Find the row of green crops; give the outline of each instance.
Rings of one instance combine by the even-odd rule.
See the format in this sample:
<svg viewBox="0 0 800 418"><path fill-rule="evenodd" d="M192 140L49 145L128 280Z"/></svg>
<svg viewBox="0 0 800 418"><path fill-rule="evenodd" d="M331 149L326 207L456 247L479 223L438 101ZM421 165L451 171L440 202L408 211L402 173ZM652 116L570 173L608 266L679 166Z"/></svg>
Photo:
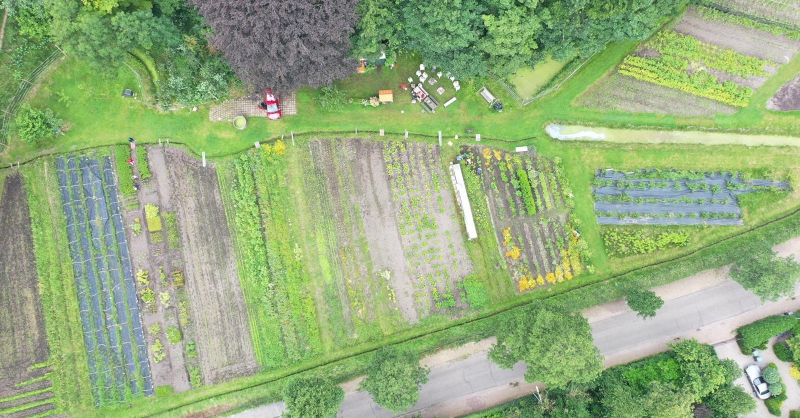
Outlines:
<svg viewBox="0 0 800 418"><path fill-rule="evenodd" d="M77 290L73 276L72 261L64 249L68 247L68 242L64 217L59 209L57 190L54 190L56 182L52 168L46 176L45 164L52 166L52 160L45 160L44 164L34 164L25 169L24 174L26 181L31 217L37 272L39 279L40 296L45 317L45 324L50 352L50 361L53 371L47 375L53 379L54 401L57 407L52 413L57 414L92 408L92 396L88 378L89 373L78 304Z"/></svg>
<svg viewBox="0 0 800 418"><path fill-rule="evenodd" d="M659 54L679 58L693 64L700 63L705 67L716 69L736 76L747 77L762 75L766 74L764 70L769 61L747 56L730 49L724 49L717 46L699 41L692 36L680 34L669 29L658 33L644 44L645 48L657 50Z"/></svg>
<svg viewBox="0 0 800 418"><path fill-rule="evenodd" d="M665 56L657 58L645 58L631 55L624 58L618 70L620 74L692 94L735 106L746 107L753 94L753 90L729 81L720 84L716 77L704 71L698 71L692 74L689 73L689 62L677 58Z"/></svg>
<svg viewBox="0 0 800 418"><path fill-rule="evenodd" d="M260 151L254 151L237 159L233 165L233 179L230 191L235 209L234 223L237 234L243 271L240 276L251 322L251 330L256 357L261 365L268 369L310 357L321 352L320 333L313 296L310 292L310 281L292 243L292 233L289 212L292 205L287 185L286 166L287 162L281 145L263 147Z"/></svg>
<svg viewBox="0 0 800 418"><path fill-rule="evenodd" d="M747 106L753 90L730 81L721 82L713 75L708 73L706 69L714 69L738 76L745 77L764 75L764 67L770 62L737 53L737 52L701 42L690 36L680 34L670 30L664 30L642 45L645 51L658 54L658 57L650 57L631 55L625 57L618 70L620 74L719 101L728 104L742 107Z"/></svg>

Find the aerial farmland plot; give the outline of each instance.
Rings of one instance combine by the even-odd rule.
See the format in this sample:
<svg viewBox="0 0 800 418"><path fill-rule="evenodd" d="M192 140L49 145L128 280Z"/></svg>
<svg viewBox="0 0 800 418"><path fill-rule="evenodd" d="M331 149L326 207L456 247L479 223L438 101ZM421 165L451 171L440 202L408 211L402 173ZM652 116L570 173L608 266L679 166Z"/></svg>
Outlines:
<svg viewBox="0 0 800 418"><path fill-rule="evenodd" d="M464 247L464 239L450 181L436 148L425 143L385 142L351 138L330 140L314 139L290 148L280 141L247 153L221 171L220 181L226 188L228 207L233 213L240 260L241 281L250 314L254 348L260 365L268 368L379 338L435 316L452 316L468 307L458 288L459 281L471 273L472 266Z"/></svg>
<svg viewBox="0 0 800 418"><path fill-rule="evenodd" d="M37 289L38 281L34 253L30 215L24 179L17 173L0 180L3 184L0 205L0 230L4 238L0 242L0 336L0 415L22 417L37 415L53 410L56 406L54 402L53 382L50 378L49 352L41 303Z"/></svg>
<svg viewBox="0 0 800 418"><path fill-rule="evenodd" d="M120 403L137 396L154 394L138 302L136 296L130 253L121 214L117 189L110 157L69 156L56 159L56 167L66 225L69 248L78 294L84 342L86 347L93 396L96 405Z"/></svg>
<svg viewBox="0 0 800 418"><path fill-rule="evenodd" d="M682 18L642 43L614 69L599 80L576 99L574 104L599 109L612 109L635 112L666 113L687 116L709 116L717 113L732 114L739 108L747 106L753 93L795 56L800 47L799 32L707 7L699 6L688 9Z"/></svg>
<svg viewBox="0 0 800 418"><path fill-rule="evenodd" d="M571 280L583 271L581 252L587 248L586 243L581 240L573 218L570 214L573 207L572 192L565 180L559 160L553 160L530 153L512 153L488 147L463 147L460 159L470 199L475 208L477 222L484 223L484 230L493 230L504 259L519 291L523 291ZM485 210L484 199L488 202L489 213L481 213Z"/></svg>
<svg viewBox="0 0 800 418"><path fill-rule="evenodd" d="M164 210L166 239L154 245L150 236L151 261L162 262L171 266L163 270L165 278L159 278L160 272L151 267L150 282L159 287L158 309L164 312L161 344L170 348L168 354L173 375L189 376L192 388L203 384L213 384L236 377L254 373L257 369L250 336L252 325L249 321L237 270L237 265L215 165L203 167L201 161L176 148L152 148L148 151L149 159L153 162L154 184ZM175 213L179 234L181 260L173 256L169 262L164 260L166 255L174 252L176 242L170 243L170 210ZM178 328L182 335L169 335L169 327ZM175 270L182 266L182 277L176 277ZM183 285L179 283L184 281L187 294L183 295ZM162 292L169 292L170 297L161 297Z"/></svg>
<svg viewBox="0 0 800 418"><path fill-rule="evenodd" d="M741 195L766 191L790 191L790 182L765 179L753 179L743 173L658 170L638 170L625 172L609 169L598 170L593 183L593 193L598 224L604 225L622 225L627 224L650 225L679 225L742 226L744 222L738 200Z"/></svg>
<svg viewBox="0 0 800 418"><path fill-rule="evenodd" d="M712 0L707 2L708 5L714 7L760 18L766 20L780 22L798 27L800 27L800 4L792 0Z"/></svg>

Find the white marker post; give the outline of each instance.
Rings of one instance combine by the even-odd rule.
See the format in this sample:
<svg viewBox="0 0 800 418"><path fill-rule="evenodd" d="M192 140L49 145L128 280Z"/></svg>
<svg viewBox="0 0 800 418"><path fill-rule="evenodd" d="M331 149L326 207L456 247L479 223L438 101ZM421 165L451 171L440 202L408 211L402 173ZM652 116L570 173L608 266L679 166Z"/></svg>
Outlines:
<svg viewBox="0 0 800 418"><path fill-rule="evenodd" d="M206 167L207 163L206 165L206 153L204 152L202 152L202 163L203 167Z"/></svg>
<svg viewBox="0 0 800 418"><path fill-rule="evenodd" d="M438 139L439 145L441 148L442 144L442 131L438 131Z"/></svg>

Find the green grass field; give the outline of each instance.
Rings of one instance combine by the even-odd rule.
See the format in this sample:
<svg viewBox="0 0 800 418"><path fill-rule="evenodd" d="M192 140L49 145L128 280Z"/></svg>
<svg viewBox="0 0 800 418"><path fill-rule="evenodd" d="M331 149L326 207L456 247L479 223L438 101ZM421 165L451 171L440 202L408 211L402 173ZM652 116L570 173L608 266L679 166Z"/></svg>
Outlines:
<svg viewBox="0 0 800 418"><path fill-rule="evenodd" d="M523 100L532 97L537 93L566 66L566 63L558 62L549 58L543 62L538 64L532 68L523 68L507 78L508 82L513 85L516 92Z"/></svg>

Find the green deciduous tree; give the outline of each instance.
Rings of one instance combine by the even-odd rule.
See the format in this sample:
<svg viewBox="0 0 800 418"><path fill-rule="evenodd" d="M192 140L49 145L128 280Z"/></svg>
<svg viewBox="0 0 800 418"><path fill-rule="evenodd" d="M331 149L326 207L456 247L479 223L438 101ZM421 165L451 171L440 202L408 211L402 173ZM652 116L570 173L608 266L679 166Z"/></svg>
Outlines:
<svg viewBox="0 0 800 418"><path fill-rule="evenodd" d="M477 0L407 0L402 10L405 32L405 48L421 53L425 63L446 69L460 78L468 78L484 74L486 68L482 56L477 51L477 44L481 36L483 23L480 16L484 8Z"/></svg>
<svg viewBox="0 0 800 418"><path fill-rule="evenodd" d="M710 346L701 344L693 339L669 345L675 353L683 374L683 387L687 388L697 399L701 399L727 383L729 374Z"/></svg>
<svg viewBox="0 0 800 418"><path fill-rule="evenodd" d="M344 398L344 391L338 386L324 379L313 377L308 378L298 378L291 381L286 385L283 391L283 397L287 410L283 415L288 418L303 418L308 417L331 418L335 417Z"/></svg>
<svg viewBox="0 0 800 418"><path fill-rule="evenodd" d="M54 136L54 131L60 128L62 121L56 117L52 110L48 109L38 109L23 105L20 109L15 120L15 129L19 139L28 143L36 143L44 139Z"/></svg>
<svg viewBox="0 0 800 418"><path fill-rule="evenodd" d="M541 381L553 389L564 388L569 382L588 383L595 379L602 371L602 357L593 343L590 326L585 318L579 314L571 313L562 307L540 302L535 302L526 307L515 311L500 318L496 330L497 343L489 353L489 358L503 368L511 368L519 361L525 361L528 367L525 377L528 382Z"/></svg>
<svg viewBox="0 0 800 418"><path fill-rule="evenodd" d="M730 271L730 276L745 288L758 296L764 301L774 301L782 297L792 295L800 273L800 264L794 261L793 257L782 258L769 248L765 246L757 246L752 251L742 257Z"/></svg>
<svg viewBox="0 0 800 418"><path fill-rule="evenodd" d="M151 50L155 44L173 46L180 43L180 35L178 29L167 15L156 16L153 12L152 2L104 0L85 4L80 0L45 0L47 10L52 18L50 26L50 33L56 43L62 46L65 52L98 67L104 68L120 66L128 52L134 49Z"/></svg>
<svg viewBox="0 0 800 418"><path fill-rule="evenodd" d="M398 1L390 0L360 0L354 11L360 17L355 27L355 31L351 37L352 50L350 55L356 58L366 58L372 60L379 58L382 52L388 53L401 47L401 36Z"/></svg>
<svg viewBox="0 0 800 418"><path fill-rule="evenodd" d="M734 385L728 385L719 389L711 394L704 403L714 412L714 417L723 418L734 418L751 413L756 410L756 403L752 396L740 386Z"/></svg>
<svg viewBox="0 0 800 418"><path fill-rule="evenodd" d="M605 412L602 416L610 418L692 418L692 406L695 401L693 394L686 388L679 388L672 384L653 381L646 388L642 394L632 388L620 383L606 388L602 393L601 403Z"/></svg>
<svg viewBox="0 0 800 418"><path fill-rule="evenodd" d="M537 38L542 28L540 20L536 13L539 0L524 0L520 1L502 0L488 1L490 11L482 16L485 32L478 44L485 57L487 67L497 75L503 77L511 74L523 67L528 66L532 63L534 53L538 48Z"/></svg>
<svg viewBox="0 0 800 418"><path fill-rule="evenodd" d="M634 289L629 291L626 300L629 307L645 319L656 315L656 311L662 307L665 302L651 290L642 290Z"/></svg>
<svg viewBox="0 0 800 418"><path fill-rule="evenodd" d="M418 357L410 353L402 351L394 347L389 346L378 349L373 356L367 368L366 378L360 383L360 389L369 392L377 404L388 410L398 412L407 410L417 402L421 385L428 381L429 370L420 365Z"/></svg>

